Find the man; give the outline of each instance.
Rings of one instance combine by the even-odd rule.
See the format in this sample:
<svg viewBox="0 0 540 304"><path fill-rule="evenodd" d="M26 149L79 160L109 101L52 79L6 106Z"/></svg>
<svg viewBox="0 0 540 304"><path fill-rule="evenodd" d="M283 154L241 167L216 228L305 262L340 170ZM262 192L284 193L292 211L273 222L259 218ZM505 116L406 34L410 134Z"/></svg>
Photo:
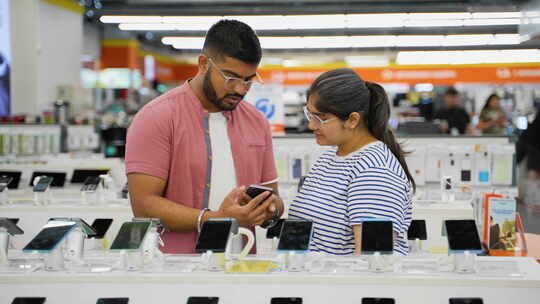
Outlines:
<svg viewBox="0 0 540 304"><path fill-rule="evenodd" d="M222 20L211 27L206 36L202 52L198 59L198 73L193 79L150 102L139 111L128 131L126 161L130 197L134 216L160 218L168 231L162 237L166 246L161 250L167 253L192 253L195 246L198 230L204 221L217 217L235 217L243 227L253 227L280 216L283 211L283 203L277 194L277 173L274 161L270 128L264 116L255 108L242 100L254 81L258 79L257 69L262 53L258 38L250 27L238 21ZM258 184L273 188L275 193L265 200L269 193L265 192L252 199L245 194L245 185Z"/></svg>
<svg viewBox="0 0 540 304"><path fill-rule="evenodd" d="M441 131L444 133L452 133L452 129L456 129L459 134L471 133L470 118L468 114L460 105L459 98L459 93L455 88L451 87L444 93L444 99L446 107L442 109L437 112L434 118L435 119L443 120L443 124L441 124Z"/></svg>

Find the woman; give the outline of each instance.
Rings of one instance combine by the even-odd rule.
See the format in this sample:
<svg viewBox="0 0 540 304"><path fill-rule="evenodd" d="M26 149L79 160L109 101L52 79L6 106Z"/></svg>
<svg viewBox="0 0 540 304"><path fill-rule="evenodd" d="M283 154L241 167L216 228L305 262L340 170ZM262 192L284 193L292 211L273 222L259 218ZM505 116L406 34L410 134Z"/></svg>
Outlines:
<svg viewBox="0 0 540 304"><path fill-rule="evenodd" d="M416 187L404 159L404 153L388 126L390 110L387 96L381 85L363 81L352 69L337 69L323 73L317 78L308 91L308 102L304 110L309 121L309 128L314 131L317 143L323 146L335 146L324 154L314 163L297 196L293 201L289 210L289 217L314 220L314 232L309 250L339 255L360 254L362 220L376 218L392 221L394 234L394 253L408 254L407 231L411 221L411 188Z"/></svg>
<svg viewBox="0 0 540 304"><path fill-rule="evenodd" d="M495 94L491 94L487 99L485 104L480 113L480 119L479 123L477 127L485 134L498 135L503 135L508 122L505 113L500 106L500 98Z"/></svg>

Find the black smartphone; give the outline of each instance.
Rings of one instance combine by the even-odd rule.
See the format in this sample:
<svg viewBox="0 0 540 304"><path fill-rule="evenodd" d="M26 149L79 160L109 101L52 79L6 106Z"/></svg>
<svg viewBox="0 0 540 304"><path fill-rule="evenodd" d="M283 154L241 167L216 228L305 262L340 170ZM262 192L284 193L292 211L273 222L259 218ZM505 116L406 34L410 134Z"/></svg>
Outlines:
<svg viewBox="0 0 540 304"><path fill-rule="evenodd" d="M417 240L415 239L423 240L427 240L427 235L426 224L425 220L412 220L408 230L408 240Z"/></svg>
<svg viewBox="0 0 540 304"><path fill-rule="evenodd" d="M258 185L250 185L246 190L246 194L252 198L254 198L266 191L270 192L269 193L268 195L261 203L263 202L272 195L273 191L273 189L272 188Z"/></svg>
<svg viewBox="0 0 540 304"><path fill-rule="evenodd" d="M361 244L361 250L362 254L371 254L375 252L379 252L382 254L393 254L393 225L391 221L383 220L370 220L368 221L363 221L361 227L362 231Z"/></svg>
<svg viewBox="0 0 540 304"><path fill-rule="evenodd" d="M449 250L450 253L462 253L466 251L473 253L481 253L483 252L475 220L469 219L471 220L445 220L446 234L447 234Z"/></svg>
<svg viewBox="0 0 540 304"><path fill-rule="evenodd" d="M395 299L393 298L371 298L365 297L367 298L362 298L362 304L395 304Z"/></svg>
<svg viewBox="0 0 540 304"><path fill-rule="evenodd" d="M19 185L21 178L22 172L20 171L0 171L0 176L2 177L6 176L7 177L11 177L11 181L8 183L7 188L10 189L16 189L20 186Z"/></svg>
<svg viewBox="0 0 540 304"><path fill-rule="evenodd" d="M64 172L38 171L34 171L30 180L29 186L33 186L33 182L36 177L39 176L47 176L52 178L51 187L64 187L66 179L66 173Z"/></svg>
<svg viewBox="0 0 540 304"><path fill-rule="evenodd" d="M13 178L14 177L3 175L1 175L0 178L0 192L3 192L7 187L8 189L8 185L12 182Z"/></svg>
<svg viewBox="0 0 540 304"><path fill-rule="evenodd" d="M302 304L303 302L303 298L297 297L273 297L275 298L271 298L271 304Z"/></svg>
<svg viewBox="0 0 540 304"><path fill-rule="evenodd" d="M71 178L70 183L81 183L85 182L88 178L93 177L98 177L101 175L107 174L110 171L107 169L75 169Z"/></svg>
<svg viewBox="0 0 540 304"><path fill-rule="evenodd" d="M67 235L73 228L76 224L76 222L70 221L65 221L55 220L47 223L43 228L23 249L24 252L30 252L37 251L46 253L56 248L58 245Z"/></svg>
<svg viewBox="0 0 540 304"><path fill-rule="evenodd" d="M0 227L5 228L10 235L20 235L24 233L22 229L15 224L11 219L7 218L0 218Z"/></svg>
<svg viewBox="0 0 540 304"><path fill-rule="evenodd" d="M282 223L282 228L280 234L280 239L278 245L278 251L301 251L301 252L309 250L309 246L313 232L313 222L309 220L291 219L287 219Z"/></svg>
<svg viewBox="0 0 540 304"><path fill-rule="evenodd" d="M94 192L96 191L98 187L100 182L101 182L101 178L98 176L91 176L87 177L82 186L81 189L82 192Z"/></svg>
<svg viewBox="0 0 540 304"><path fill-rule="evenodd" d="M128 304L129 302L129 298L125 297L126 298L98 298L96 304Z"/></svg>
<svg viewBox="0 0 540 304"><path fill-rule="evenodd" d="M283 225L284 219L279 219L277 223L273 226L267 229L266 236L267 239L272 239L275 237L279 238L281 231Z"/></svg>
<svg viewBox="0 0 540 304"><path fill-rule="evenodd" d="M17 225L20 219L18 218L9 218L9 220L13 222L13 223Z"/></svg>
<svg viewBox="0 0 540 304"><path fill-rule="evenodd" d="M219 302L219 298L217 297L189 297L187 301L187 304L218 304Z"/></svg>
<svg viewBox="0 0 540 304"><path fill-rule="evenodd" d="M151 222L124 222L119 231L110 248L112 250L134 250L138 249L141 245L145 235L150 226Z"/></svg>
<svg viewBox="0 0 540 304"><path fill-rule="evenodd" d="M449 300L449 304L483 304L483 299L481 298L450 298Z"/></svg>
<svg viewBox="0 0 540 304"><path fill-rule="evenodd" d="M195 249L196 252L205 252L210 250L214 252L225 252L225 251L232 227L232 221L228 220L210 220L203 223L200 234L199 234Z"/></svg>
<svg viewBox="0 0 540 304"><path fill-rule="evenodd" d="M12 304L44 304L46 300L46 298L44 297L16 297L12 302Z"/></svg>
<svg viewBox="0 0 540 304"><path fill-rule="evenodd" d="M41 176L37 184L33 186L33 191L36 192L43 192L47 190L51 185L53 181L53 177L49 176Z"/></svg>
<svg viewBox="0 0 540 304"><path fill-rule="evenodd" d="M96 232L96 235L92 236L92 238L101 239L103 239L111 225L113 221L113 219L107 218L97 218L99 219L95 219L91 226Z"/></svg>

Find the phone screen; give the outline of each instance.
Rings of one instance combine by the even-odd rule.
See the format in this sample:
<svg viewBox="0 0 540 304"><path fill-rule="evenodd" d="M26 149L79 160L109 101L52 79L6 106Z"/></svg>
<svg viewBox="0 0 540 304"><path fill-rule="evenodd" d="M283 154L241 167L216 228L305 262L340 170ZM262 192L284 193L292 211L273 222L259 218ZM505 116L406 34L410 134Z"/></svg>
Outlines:
<svg viewBox="0 0 540 304"><path fill-rule="evenodd" d="M10 182L8 184L8 189L17 189L19 185L21 177L21 171L0 171L0 176L5 176L10 177L12 178Z"/></svg>
<svg viewBox="0 0 540 304"><path fill-rule="evenodd" d="M23 249L23 251L43 251L47 252L53 250L64 238L68 233L76 224L75 222L71 221L65 221L55 220L47 223L44 227Z"/></svg>
<svg viewBox="0 0 540 304"><path fill-rule="evenodd" d="M266 191L270 192L270 193L263 201L267 199L273 192L273 189L269 187L262 186L256 185L251 185L247 188L246 193L246 194L252 198L254 198L262 193Z"/></svg>
<svg viewBox="0 0 540 304"><path fill-rule="evenodd" d="M219 302L219 298L217 297L189 297L187 301L187 304L218 304Z"/></svg>
<svg viewBox="0 0 540 304"><path fill-rule="evenodd" d="M426 240L427 238L426 224L425 220L412 220L408 230L408 239L411 240L419 239L422 240Z"/></svg>
<svg viewBox="0 0 540 304"><path fill-rule="evenodd" d="M16 297L12 302L12 304L41 304L45 303L46 299L45 297Z"/></svg>
<svg viewBox="0 0 540 304"><path fill-rule="evenodd" d="M12 182L13 178L13 177L5 175L0 175L0 185L6 186L10 184Z"/></svg>
<svg viewBox="0 0 540 304"><path fill-rule="evenodd" d="M393 227L391 221L375 220L377 221L366 221L362 222L361 252L366 253L379 252L384 253L393 253Z"/></svg>
<svg viewBox="0 0 540 304"><path fill-rule="evenodd" d="M477 229L476 224L474 220L446 220L445 223L448 241L449 246L450 250L459 251L482 251L482 248Z"/></svg>
<svg viewBox="0 0 540 304"><path fill-rule="evenodd" d="M301 304L303 303L303 299L299 297L276 297L271 299L271 304Z"/></svg>
<svg viewBox="0 0 540 304"><path fill-rule="evenodd" d="M99 239L105 238L104 237L111 225L113 221L113 219L101 218L97 218L99 219L95 219L91 226L96 232L96 235L92 237L94 238Z"/></svg>
<svg viewBox="0 0 540 304"><path fill-rule="evenodd" d="M232 224L232 221L205 221L203 225L197 241L196 248L195 247L196 252L205 252L210 250L214 252L225 252Z"/></svg>
<svg viewBox="0 0 540 304"><path fill-rule="evenodd" d="M450 298L449 300L449 304L483 304L483 299L481 298Z"/></svg>
<svg viewBox="0 0 540 304"><path fill-rule="evenodd" d="M305 220L285 220L283 223L280 235L280 239L278 245L278 250L293 251L306 251L309 249L309 245L311 238L313 227L313 222Z"/></svg>
<svg viewBox="0 0 540 304"><path fill-rule="evenodd" d="M96 304L128 304L129 302L129 298L99 298Z"/></svg>
<svg viewBox="0 0 540 304"><path fill-rule="evenodd" d="M362 298L362 304L395 304L395 300L392 298Z"/></svg>
<svg viewBox="0 0 540 304"><path fill-rule="evenodd" d="M103 170L95 169L74 169L73 174L70 182L73 183L82 183L86 181L89 177L98 177L101 175L107 174L110 171L106 169Z"/></svg>
<svg viewBox="0 0 540 304"><path fill-rule="evenodd" d="M10 235L19 235L24 233L23 230L18 227L11 219L5 218L0 218L0 227L2 227L6 229Z"/></svg>
<svg viewBox="0 0 540 304"><path fill-rule="evenodd" d="M57 172L39 171L34 171L30 180L30 186L33 186L33 182L36 177L39 176L47 176L52 178L52 181L50 185L52 187L64 187L65 182L66 178L66 173L64 172Z"/></svg>
<svg viewBox="0 0 540 304"><path fill-rule="evenodd" d="M53 177L48 176L44 176L40 178L39 182L35 185L33 187L33 191L36 192L43 192L51 185L53 181Z"/></svg>
<svg viewBox="0 0 540 304"><path fill-rule="evenodd" d="M283 225L284 219L279 219L277 223L274 226L267 229L266 238L268 239L272 239L275 237L279 238L281 231Z"/></svg>
<svg viewBox="0 0 540 304"><path fill-rule="evenodd" d="M125 222L121 227L110 248L112 250L135 250L139 248L144 238L146 232L150 226L150 222Z"/></svg>

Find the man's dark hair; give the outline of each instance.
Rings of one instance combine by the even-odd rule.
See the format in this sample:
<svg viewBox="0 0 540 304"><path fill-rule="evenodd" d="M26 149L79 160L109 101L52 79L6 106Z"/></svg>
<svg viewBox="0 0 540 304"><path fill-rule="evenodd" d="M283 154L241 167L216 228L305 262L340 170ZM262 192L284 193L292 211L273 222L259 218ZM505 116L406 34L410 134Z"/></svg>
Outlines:
<svg viewBox="0 0 540 304"><path fill-rule="evenodd" d="M262 52L259 40L253 29L246 24L235 20L221 20L215 24L208 30L203 47L203 52L208 55L217 60L223 60L223 56L231 57L250 64L258 64L262 56Z"/></svg>
<svg viewBox="0 0 540 304"><path fill-rule="evenodd" d="M454 87L450 87L445 91L445 95L452 96L458 96L459 94L459 93Z"/></svg>

